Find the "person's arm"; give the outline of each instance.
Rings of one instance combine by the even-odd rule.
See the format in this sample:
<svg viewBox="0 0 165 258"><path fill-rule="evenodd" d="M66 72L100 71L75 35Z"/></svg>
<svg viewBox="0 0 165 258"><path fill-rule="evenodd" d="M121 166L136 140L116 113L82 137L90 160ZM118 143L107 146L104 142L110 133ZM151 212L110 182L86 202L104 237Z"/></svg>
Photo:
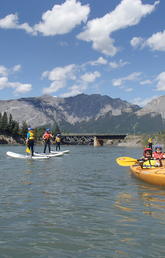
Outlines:
<svg viewBox="0 0 165 258"><path fill-rule="evenodd" d="M28 143L29 137L30 135L28 131L26 138L26 143Z"/></svg>

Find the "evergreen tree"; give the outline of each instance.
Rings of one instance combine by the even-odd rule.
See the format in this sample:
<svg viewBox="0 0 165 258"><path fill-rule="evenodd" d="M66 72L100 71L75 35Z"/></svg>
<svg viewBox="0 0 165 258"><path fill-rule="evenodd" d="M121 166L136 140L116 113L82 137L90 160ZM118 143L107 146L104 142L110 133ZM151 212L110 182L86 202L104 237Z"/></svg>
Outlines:
<svg viewBox="0 0 165 258"><path fill-rule="evenodd" d="M13 119L11 113L9 116L9 119L7 131L8 134L12 134L13 127L12 129L13 122Z"/></svg>
<svg viewBox="0 0 165 258"><path fill-rule="evenodd" d="M1 129L3 133L7 133L8 125L8 119L7 114L5 111L3 115L2 114L1 123Z"/></svg>
<svg viewBox="0 0 165 258"><path fill-rule="evenodd" d="M20 130L20 135L22 138L26 138L26 137L28 130L28 126L26 122L27 121L23 121L22 126Z"/></svg>
<svg viewBox="0 0 165 258"><path fill-rule="evenodd" d="M16 121L12 121L12 135L15 137L19 135L19 123Z"/></svg>

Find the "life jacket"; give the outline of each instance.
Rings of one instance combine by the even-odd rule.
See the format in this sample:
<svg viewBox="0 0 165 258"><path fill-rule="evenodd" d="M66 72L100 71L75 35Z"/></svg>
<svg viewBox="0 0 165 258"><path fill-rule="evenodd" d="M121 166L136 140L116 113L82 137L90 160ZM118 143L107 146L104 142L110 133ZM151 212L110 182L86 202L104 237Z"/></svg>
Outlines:
<svg viewBox="0 0 165 258"><path fill-rule="evenodd" d="M155 159L163 159L164 157L164 153L160 152L161 153L155 152L154 151L153 156Z"/></svg>
<svg viewBox="0 0 165 258"><path fill-rule="evenodd" d="M148 141L148 143L152 143L152 138L149 138Z"/></svg>
<svg viewBox="0 0 165 258"><path fill-rule="evenodd" d="M35 135L33 131L29 131L27 135L27 138L30 140L34 140L35 139Z"/></svg>
<svg viewBox="0 0 165 258"><path fill-rule="evenodd" d="M155 167L156 161L157 160L146 160L148 161L144 161L143 166L143 168L150 168Z"/></svg>
<svg viewBox="0 0 165 258"><path fill-rule="evenodd" d="M48 140L52 138L52 134L51 134L47 132L45 132L43 136L44 141L45 140Z"/></svg>
<svg viewBox="0 0 165 258"><path fill-rule="evenodd" d="M61 138L57 136L56 135L56 140L55 138L56 142L60 142L61 140Z"/></svg>

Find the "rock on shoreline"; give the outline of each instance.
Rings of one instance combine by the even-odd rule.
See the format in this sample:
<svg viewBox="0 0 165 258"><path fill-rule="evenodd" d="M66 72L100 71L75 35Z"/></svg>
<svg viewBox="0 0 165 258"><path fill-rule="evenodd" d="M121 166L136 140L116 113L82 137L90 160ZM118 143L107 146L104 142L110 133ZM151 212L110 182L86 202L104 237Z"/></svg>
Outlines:
<svg viewBox="0 0 165 258"><path fill-rule="evenodd" d="M141 136L128 135L127 137L126 135L126 138L117 144L118 146L129 147L142 147L143 145L143 141Z"/></svg>
<svg viewBox="0 0 165 258"><path fill-rule="evenodd" d="M12 136L0 135L0 144L21 144L24 142L21 140L16 138L15 140Z"/></svg>

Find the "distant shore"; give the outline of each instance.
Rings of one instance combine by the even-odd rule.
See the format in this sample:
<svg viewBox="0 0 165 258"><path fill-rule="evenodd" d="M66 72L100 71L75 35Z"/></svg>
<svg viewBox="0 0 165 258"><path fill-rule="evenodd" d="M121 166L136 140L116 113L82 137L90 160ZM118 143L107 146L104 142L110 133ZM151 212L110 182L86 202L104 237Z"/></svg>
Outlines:
<svg viewBox="0 0 165 258"><path fill-rule="evenodd" d="M104 145L113 145L117 146L134 147L142 147L144 145L143 142L143 138L140 136L128 135L125 139L117 141L115 139L113 142L113 140L105 142ZM21 145L19 144L23 145L25 144L24 140L19 138L14 138L10 136L0 135L0 144ZM76 140L75 145L82 145L82 142L78 143ZM42 144L42 142L37 142L37 144ZM89 143L87 142L83 144L89 145ZM73 141L71 144L72 145L74 145ZM90 145L92 145L91 143Z"/></svg>

